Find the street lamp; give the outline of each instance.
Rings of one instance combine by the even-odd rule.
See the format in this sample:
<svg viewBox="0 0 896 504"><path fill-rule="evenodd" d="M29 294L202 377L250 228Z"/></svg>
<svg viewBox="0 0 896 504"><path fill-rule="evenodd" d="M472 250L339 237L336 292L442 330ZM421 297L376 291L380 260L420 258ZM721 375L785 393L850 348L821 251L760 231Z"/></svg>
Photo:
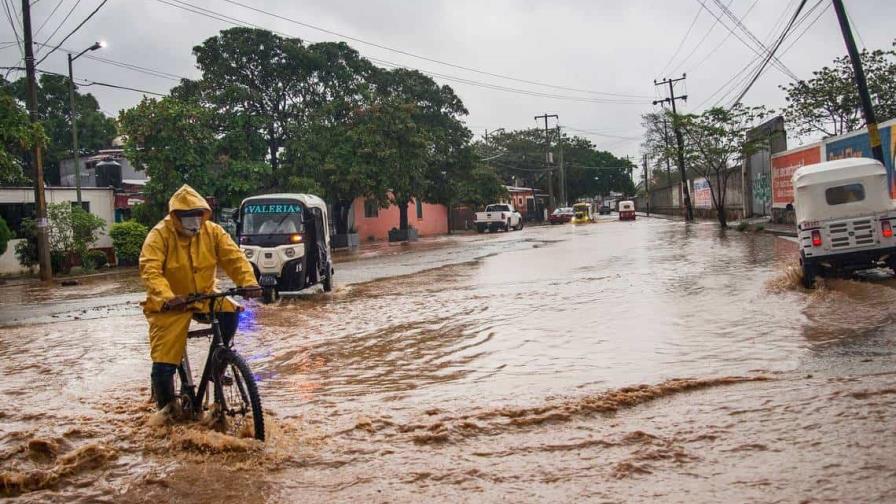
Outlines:
<svg viewBox="0 0 896 504"><path fill-rule="evenodd" d="M70 53L68 55L68 59L70 102L70 116L72 129L73 149L73 156L75 168L76 186L76 194L78 206L82 206L81 185L81 175L79 153L79 147L76 118L75 105L75 89L73 79L73 69L72 62L87 52L98 50L106 45L101 42L97 42L74 56Z"/></svg>

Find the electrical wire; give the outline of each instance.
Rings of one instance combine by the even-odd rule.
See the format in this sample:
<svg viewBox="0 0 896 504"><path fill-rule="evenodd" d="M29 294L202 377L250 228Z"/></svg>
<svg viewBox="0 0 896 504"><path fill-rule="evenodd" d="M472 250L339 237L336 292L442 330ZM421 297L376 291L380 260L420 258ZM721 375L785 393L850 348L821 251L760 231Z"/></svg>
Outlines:
<svg viewBox="0 0 896 504"><path fill-rule="evenodd" d="M697 21L702 13L702 9L698 9L693 19L677 47L670 58L664 66L658 77L666 74L666 71L671 64L677 56L683 47Z"/></svg>
<svg viewBox="0 0 896 504"><path fill-rule="evenodd" d="M36 37L49 21L55 14L60 7L64 2L64 0L59 0L54 8L48 16L46 17L42 23L34 33L33 36Z"/></svg>
<svg viewBox="0 0 896 504"><path fill-rule="evenodd" d="M120 85L102 82L83 79L79 83L76 78L74 83L78 86L83 87L98 86L131 91L162 97L167 96L166 94ZM67 75L55 72L38 69L35 69L35 72L63 77L68 77ZM0 69L19 71L24 72L26 68L19 66L0 66Z"/></svg>
<svg viewBox="0 0 896 504"><path fill-rule="evenodd" d="M650 102L646 100L638 100L622 98L591 98L552 94L538 91L509 87L440 73L417 68L421 73L453 82L494 90L536 97L585 103L616 104L644 105ZM180 0L156 0L157 2L237 26L248 26L259 29L268 29L230 16L217 14L213 11L196 6ZM368 58L370 61L394 68L413 68L396 63L376 58ZM273 30L268 30L287 38L294 38L292 35Z"/></svg>
<svg viewBox="0 0 896 504"><path fill-rule="evenodd" d="M151 68L141 66L130 63L115 60L103 57L96 56L85 53L82 57L86 59L97 61L121 68L127 69L148 75L169 80L178 81L188 79L187 77ZM59 50L72 54L77 54L77 51L60 46ZM42 46L46 44L34 43Z"/></svg>
<svg viewBox="0 0 896 504"><path fill-rule="evenodd" d="M790 21L775 44L771 49L768 56L761 65L747 85L740 93L736 99L732 102L732 106L737 105L751 88L759 78L769 62L774 56L774 54L781 45L789 32L791 31L800 13L808 0L801 0Z"/></svg>
<svg viewBox="0 0 896 504"><path fill-rule="evenodd" d="M15 20L16 18L10 11L10 6L7 0L3 0L3 7L9 23L11 27L17 44L20 48L20 53L24 59L24 55L23 48L21 38L18 31Z"/></svg>
<svg viewBox="0 0 896 504"><path fill-rule="evenodd" d="M550 88L591 94L633 98L650 98L645 95L635 95L598 91L562 86L518 78L465 66L431 58L358 38L304 22L279 14L254 7L235 0L222 0L228 3L239 6L252 11L266 15L301 26L370 46L430 62L497 78ZM183 3L189 5L187 2L179 1Z"/></svg>
<svg viewBox="0 0 896 504"><path fill-rule="evenodd" d="M34 65L38 65L54 52L85 24L109 1L107 0L102 0L100 4L80 23L54 47L46 54L39 60Z"/></svg>
<svg viewBox="0 0 896 504"><path fill-rule="evenodd" d="M47 38L44 42L45 44L49 42L64 25L79 5L82 0L76 0L63 19L57 26L51 34ZM40 47L36 50L39 54Z"/></svg>
<svg viewBox="0 0 896 504"><path fill-rule="evenodd" d="M729 40L733 33L728 32L726 36L698 62L692 67L687 70L690 72L694 72L698 69ZM757 4L759 0L754 0L741 17L741 19L746 19L746 18ZM678 71L679 67L678 67L672 72L674 73ZM690 56L683 61L685 62L689 60ZM730 0L729 5L734 2ZM712 30L706 34L708 35ZM713 27L717 25L714 24Z"/></svg>
<svg viewBox="0 0 896 504"><path fill-rule="evenodd" d="M728 18L732 20L737 28L738 28L752 40L758 47L762 49L765 54L769 53L768 47L748 29L740 19L726 7L724 5L721 0L712 0ZM798 77L782 62L777 58L772 56L772 61L783 69L792 79L798 79Z"/></svg>

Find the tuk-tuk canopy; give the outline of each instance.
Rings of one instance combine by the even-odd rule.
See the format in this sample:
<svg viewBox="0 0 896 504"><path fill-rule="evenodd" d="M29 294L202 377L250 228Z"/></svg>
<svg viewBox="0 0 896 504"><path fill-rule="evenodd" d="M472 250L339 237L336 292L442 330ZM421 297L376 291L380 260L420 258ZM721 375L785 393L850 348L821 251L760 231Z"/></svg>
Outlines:
<svg viewBox="0 0 896 504"><path fill-rule="evenodd" d="M883 165L876 160L867 158L848 158L805 166L795 171L792 177L794 192L794 201L797 223L808 221L819 221L880 213L893 209L893 203L889 195L887 174Z"/></svg>
<svg viewBox="0 0 896 504"><path fill-rule="evenodd" d="M591 204L586 202L578 202L580 203L575 203L573 206L574 209L579 210L589 209L591 208Z"/></svg>
<svg viewBox="0 0 896 504"><path fill-rule="evenodd" d="M627 201L621 201L618 205L618 209L621 211L631 211L635 209L635 207L634 202L630 200L625 200Z"/></svg>

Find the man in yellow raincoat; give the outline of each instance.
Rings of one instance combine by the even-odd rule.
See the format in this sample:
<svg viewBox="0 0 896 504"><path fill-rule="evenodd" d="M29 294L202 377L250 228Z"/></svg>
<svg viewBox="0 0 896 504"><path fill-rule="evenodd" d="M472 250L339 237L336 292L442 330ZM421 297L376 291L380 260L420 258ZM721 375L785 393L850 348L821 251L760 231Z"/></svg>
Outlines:
<svg viewBox="0 0 896 504"><path fill-rule="evenodd" d="M187 332L194 312L208 312L207 302L184 306L184 300L189 294L215 292L216 269L219 265L239 287L248 288L247 296L261 295L252 267L242 252L223 228L210 220L211 210L204 198L190 186L184 184L168 201L169 214L150 231L143 245L139 261L140 273L148 295L142 306L149 325L149 336L153 365L151 374L153 391L158 407L162 409L175 399L174 375L185 351ZM237 306L229 301L222 304L218 318L224 341L229 342L237 328Z"/></svg>

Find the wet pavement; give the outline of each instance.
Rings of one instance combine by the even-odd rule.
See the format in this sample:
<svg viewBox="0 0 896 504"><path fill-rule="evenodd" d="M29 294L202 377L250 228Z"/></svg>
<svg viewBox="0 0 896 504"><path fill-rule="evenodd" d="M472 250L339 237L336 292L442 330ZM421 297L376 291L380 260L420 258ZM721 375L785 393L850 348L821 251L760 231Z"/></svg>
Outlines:
<svg viewBox="0 0 896 504"><path fill-rule="evenodd" d="M131 273L94 278L72 288L0 288L0 395L0 488L18 501L241 502L423 501L686 501L881 502L896 499L896 329L896 281L881 273L861 280L830 280L812 292L800 288L793 241L763 233L721 232L711 223L687 225L657 218L624 223L605 218L593 225L528 228L520 232L441 238L407 246L381 246L338 256L335 292L314 292L267 307L250 303L236 344L258 377L271 435L265 446L214 435L195 425L149 427L147 326L139 311L140 285ZM202 356L204 341L190 344L191 355Z"/></svg>

